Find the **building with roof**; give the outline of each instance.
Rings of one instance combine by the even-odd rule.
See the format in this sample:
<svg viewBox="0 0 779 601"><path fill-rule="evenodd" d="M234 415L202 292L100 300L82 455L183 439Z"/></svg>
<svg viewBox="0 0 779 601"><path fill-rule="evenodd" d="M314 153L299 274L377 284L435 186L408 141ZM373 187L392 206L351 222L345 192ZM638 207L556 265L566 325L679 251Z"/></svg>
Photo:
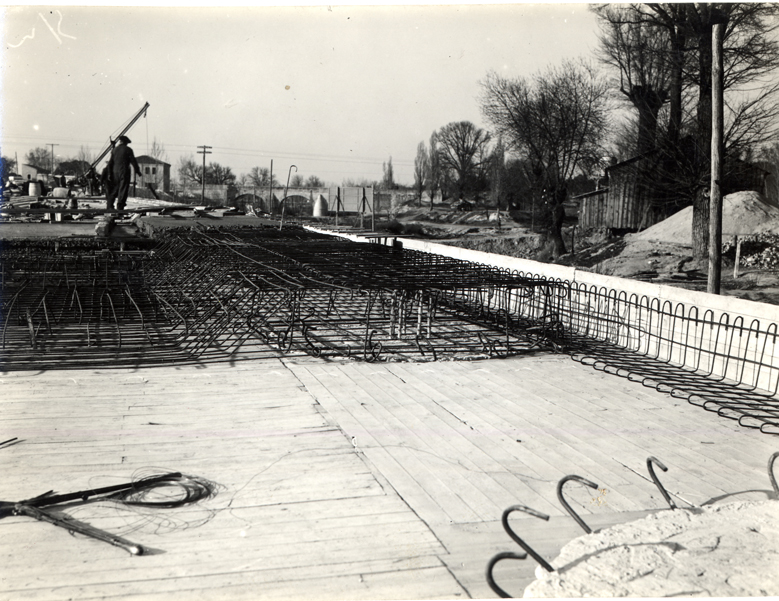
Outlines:
<svg viewBox="0 0 779 601"><path fill-rule="evenodd" d="M143 187L150 187L154 190L160 190L166 193L170 193L170 169L171 165L163 161L147 155L135 157L141 170L140 179L137 184Z"/></svg>
<svg viewBox="0 0 779 601"><path fill-rule="evenodd" d="M50 170L27 164L21 164L20 169L20 174L23 180L35 180L46 181L51 172Z"/></svg>

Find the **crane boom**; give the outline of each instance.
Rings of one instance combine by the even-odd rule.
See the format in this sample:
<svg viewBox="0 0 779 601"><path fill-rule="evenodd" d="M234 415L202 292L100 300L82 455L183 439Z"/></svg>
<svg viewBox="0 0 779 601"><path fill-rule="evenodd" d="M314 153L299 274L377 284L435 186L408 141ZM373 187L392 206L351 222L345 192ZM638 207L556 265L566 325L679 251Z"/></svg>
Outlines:
<svg viewBox="0 0 779 601"><path fill-rule="evenodd" d="M125 135L137 121L140 117L144 115L150 105L147 101L137 114L135 114L131 121L128 124L116 138L117 139L123 135ZM94 172L96 167L105 156L110 152L114 145L115 139L113 140L109 137L110 142L104 150L100 154L96 160L90 165L90 171Z"/></svg>

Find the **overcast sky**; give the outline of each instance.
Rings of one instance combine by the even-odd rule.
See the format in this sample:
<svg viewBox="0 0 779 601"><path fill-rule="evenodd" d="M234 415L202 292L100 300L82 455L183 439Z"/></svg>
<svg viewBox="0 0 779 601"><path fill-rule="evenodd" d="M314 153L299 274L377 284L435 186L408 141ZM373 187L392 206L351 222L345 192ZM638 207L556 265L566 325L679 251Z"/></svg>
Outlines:
<svg viewBox="0 0 779 601"><path fill-rule="evenodd" d="M274 173L283 182L292 163L304 177L315 175L338 186L345 179L381 179L383 163L391 156L397 182L411 184L417 144L447 122L468 120L484 127L478 104L479 82L490 69L509 77L530 75L569 58L591 55L596 46L597 23L585 4L500 5L254 8L17 7L2 9L1 154L20 159L32 148L52 144L60 158L74 157L84 145L94 154L147 102L151 103L146 120L140 120L129 133L136 155L146 154L155 137L164 146L175 175L180 155L196 155L198 145L213 146L209 160L231 167L236 176L274 161Z"/></svg>

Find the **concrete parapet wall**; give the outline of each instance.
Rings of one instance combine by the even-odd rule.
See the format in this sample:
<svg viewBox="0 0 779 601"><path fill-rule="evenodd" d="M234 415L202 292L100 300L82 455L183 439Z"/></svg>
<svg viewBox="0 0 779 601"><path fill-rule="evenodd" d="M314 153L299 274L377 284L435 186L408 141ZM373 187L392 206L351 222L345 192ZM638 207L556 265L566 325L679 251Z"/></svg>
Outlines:
<svg viewBox="0 0 779 601"><path fill-rule="evenodd" d="M466 249L443 244L405 238L402 242L404 248L429 252L441 255L541 276L594 286L609 288L633 294L710 309L718 313L725 312L734 315L740 315L745 319L757 319L761 321L774 322L779 321L779 306L726 296L716 295L670 286L603 275L562 265L548 264L530 260Z"/></svg>
<svg viewBox="0 0 779 601"><path fill-rule="evenodd" d="M527 275L569 284L555 289L549 301L551 310L559 313L566 326L578 334L605 341L712 379L730 381L746 388L764 391L776 397L779 386L779 349L778 338L779 306L657 284L601 275L569 267L498 255L418 240L403 239L403 248L427 252L519 272Z"/></svg>
<svg viewBox="0 0 779 601"><path fill-rule="evenodd" d="M406 249L431 253L515 272L526 277L547 281L550 285L512 292L509 296L487 294L483 296L489 309L498 313L505 312L545 323L560 322L568 332L629 350L640 356L679 368L710 381L738 385L738 389L776 398L779 388L779 308L773 305L668 286L602 275L567 267L488 253L414 239L397 239L389 235L379 238L389 245L396 241ZM707 401L707 395L690 392L682 381L673 391L674 395L689 394L702 404ZM340 233L342 237L365 242L368 236Z"/></svg>

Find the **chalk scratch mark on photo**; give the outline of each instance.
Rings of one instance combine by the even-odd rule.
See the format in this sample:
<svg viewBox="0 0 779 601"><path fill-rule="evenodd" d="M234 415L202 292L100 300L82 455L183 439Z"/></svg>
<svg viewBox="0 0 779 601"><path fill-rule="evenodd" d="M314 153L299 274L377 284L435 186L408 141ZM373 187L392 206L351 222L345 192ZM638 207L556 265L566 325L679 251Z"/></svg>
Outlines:
<svg viewBox="0 0 779 601"><path fill-rule="evenodd" d="M56 31L55 30L43 14L39 12L38 15L47 27L59 44L62 44L62 38L67 38L75 40L77 39L76 37L62 32L61 27L63 16L60 10L55 10L59 18ZM35 29L33 26L29 35L25 35L19 43L15 44L7 44L11 48L18 48L29 39L30 40L35 38Z"/></svg>

